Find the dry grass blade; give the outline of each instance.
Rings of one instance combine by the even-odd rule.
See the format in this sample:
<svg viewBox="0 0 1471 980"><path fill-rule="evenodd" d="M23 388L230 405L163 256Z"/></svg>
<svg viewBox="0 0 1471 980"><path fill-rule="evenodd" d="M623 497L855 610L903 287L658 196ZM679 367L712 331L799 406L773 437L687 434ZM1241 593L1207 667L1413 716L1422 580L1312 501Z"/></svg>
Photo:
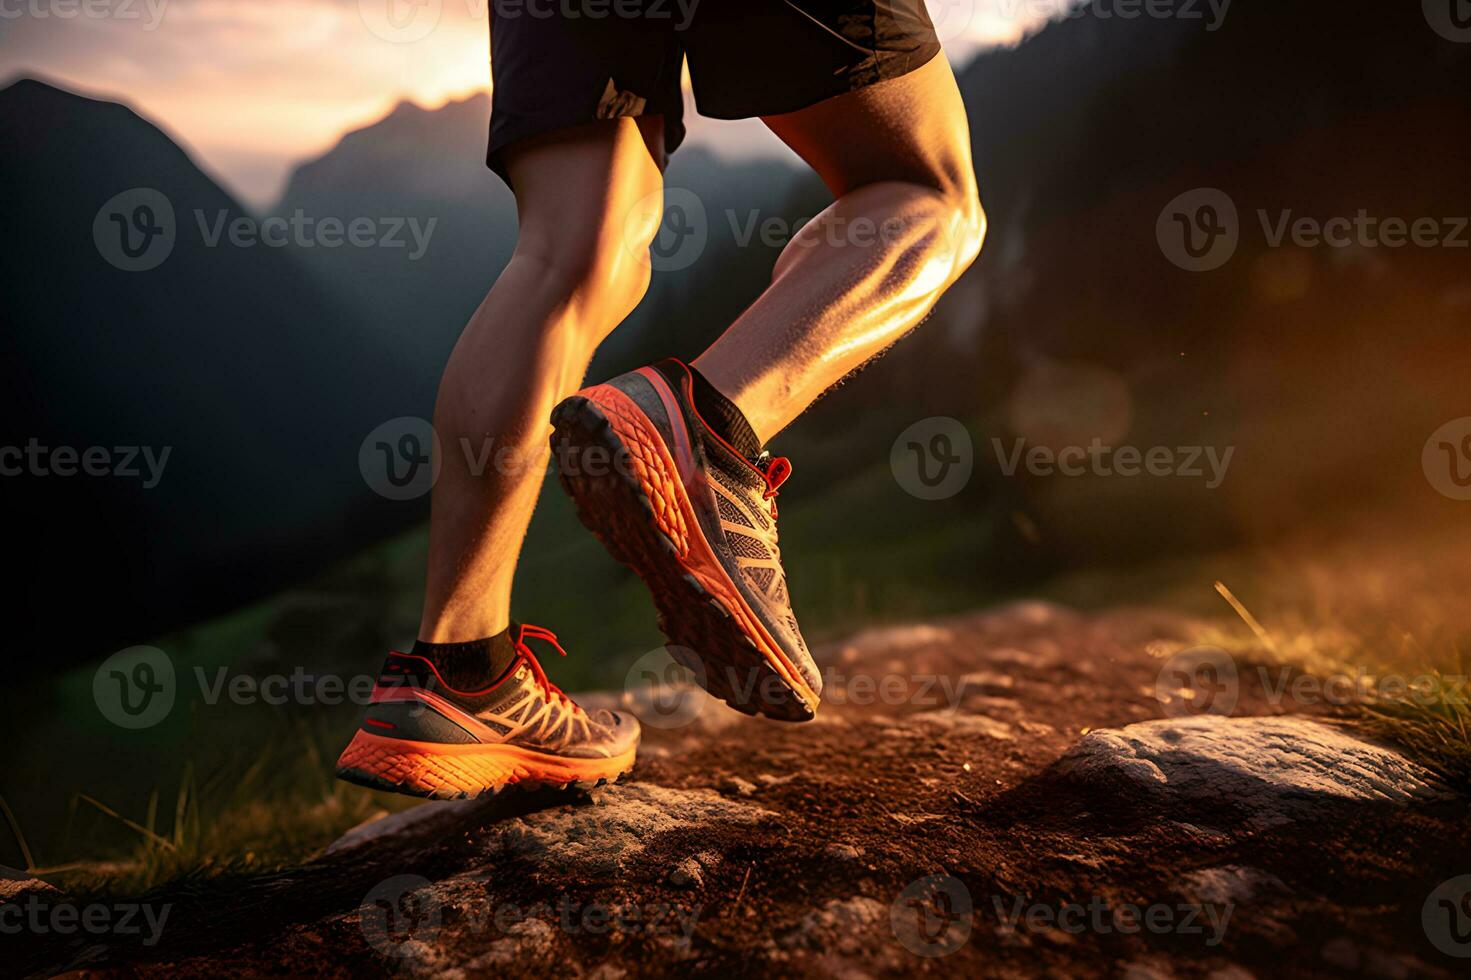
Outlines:
<svg viewBox="0 0 1471 980"><path fill-rule="evenodd" d="M170 851L177 849L172 842L160 836L139 823L123 816L104 804L84 794L78 793L77 798L87 803L106 815L110 816L154 843Z"/></svg>
<svg viewBox="0 0 1471 980"><path fill-rule="evenodd" d="M1223 582L1217 580L1214 584L1215 589L1232 607L1257 637L1266 649L1275 655L1279 655L1279 651L1271 636L1257 619L1232 592Z"/></svg>
<svg viewBox="0 0 1471 980"><path fill-rule="evenodd" d="M4 815L17 842L25 862L26 870L30 871L35 868L35 861L17 820L3 796L0 796L0 810Z"/></svg>

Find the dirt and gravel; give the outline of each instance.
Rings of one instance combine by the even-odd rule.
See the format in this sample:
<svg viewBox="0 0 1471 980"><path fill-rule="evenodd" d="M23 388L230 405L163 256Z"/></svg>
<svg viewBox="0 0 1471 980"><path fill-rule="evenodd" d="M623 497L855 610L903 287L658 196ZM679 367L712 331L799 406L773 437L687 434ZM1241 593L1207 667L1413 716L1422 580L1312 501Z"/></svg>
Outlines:
<svg viewBox="0 0 1471 980"><path fill-rule="evenodd" d="M288 974L474 976L776 975L893 976L924 972L993 976L1458 976L1471 952L1470 918L1448 880L1471 871L1468 803L1433 773L1326 712L1275 704L1250 670L1230 682L1231 717L1203 712L1223 678L1173 654L1193 646L1203 624L1147 608L1090 614L1029 602L949 620L870 631L816 651L828 685L818 720L798 726L747 718L704 698L633 697L645 718L645 749L630 779L590 794L518 793L482 802L427 804L362 825L301 869L261 876L176 883L144 899L168 916L157 936L24 936L13 962L24 972L72 967L141 975ZM10 882L11 902L45 894Z"/></svg>

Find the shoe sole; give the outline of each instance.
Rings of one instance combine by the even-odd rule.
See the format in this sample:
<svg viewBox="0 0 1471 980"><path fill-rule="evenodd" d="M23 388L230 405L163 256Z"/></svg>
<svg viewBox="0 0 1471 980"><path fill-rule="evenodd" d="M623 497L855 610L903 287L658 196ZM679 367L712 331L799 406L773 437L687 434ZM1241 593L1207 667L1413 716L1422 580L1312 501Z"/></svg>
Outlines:
<svg viewBox="0 0 1471 980"><path fill-rule="evenodd" d="M619 389L602 384L563 402L553 411L552 449L559 464L559 481L575 505L580 520L603 544L613 558L633 570L649 587L672 658L693 672L710 694L742 713L801 722L814 718L819 700L746 603L706 539L664 440L638 406ZM568 462L588 456L594 446L608 452L607 472L589 476ZM772 675L780 682L780 689L767 697Z"/></svg>
<svg viewBox="0 0 1471 980"><path fill-rule="evenodd" d="M508 744L458 744L434 743L388 738L359 730L337 761L336 775L340 779L370 788L435 799L467 799L493 795L511 786L526 789L549 787L590 789L616 780L633 769L637 747L619 756L590 759L553 756Z"/></svg>

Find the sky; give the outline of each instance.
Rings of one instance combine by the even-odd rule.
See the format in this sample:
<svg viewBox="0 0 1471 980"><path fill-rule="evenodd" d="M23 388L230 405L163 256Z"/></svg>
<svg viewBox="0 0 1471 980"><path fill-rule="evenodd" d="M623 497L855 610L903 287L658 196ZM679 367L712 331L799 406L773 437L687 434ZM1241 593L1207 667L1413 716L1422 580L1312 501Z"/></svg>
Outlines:
<svg viewBox="0 0 1471 980"><path fill-rule="evenodd" d="M83 94L125 102L180 141L205 168L248 203L264 206L278 195L293 165L328 150L343 132L369 124L406 98L430 108L489 88L487 0L0 0L0 79L31 74ZM986 47L1015 43L1075 0L926 0L952 62L961 65ZM780 145L756 123L692 127L691 140L729 156L782 153Z"/></svg>

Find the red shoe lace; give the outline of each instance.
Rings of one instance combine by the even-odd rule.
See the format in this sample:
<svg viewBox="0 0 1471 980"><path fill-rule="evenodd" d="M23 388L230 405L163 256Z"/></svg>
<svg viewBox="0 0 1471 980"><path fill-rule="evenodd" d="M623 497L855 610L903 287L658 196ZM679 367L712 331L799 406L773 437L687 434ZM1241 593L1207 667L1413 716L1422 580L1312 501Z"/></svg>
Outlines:
<svg viewBox="0 0 1471 980"><path fill-rule="evenodd" d="M522 624L516 643L516 649L531 671L535 682L544 692L548 698L562 701L580 710L576 704L549 679L539 661L526 642L529 639L538 639L548 643L562 656L567 656L565 649L561 646L553 632L543 627L527 624Z"/></svg>
<svg viewBox="0 0 1471 980"><path fill-rule="evenodd" d="M771 514L774 520L777 516L777 506L775 500L780 487L791 475L793 471L793 465L787 457L767 457L761 466L762 460L758 460L757 470L761 474L767 485L763 498L771 502Z"/></svg>

